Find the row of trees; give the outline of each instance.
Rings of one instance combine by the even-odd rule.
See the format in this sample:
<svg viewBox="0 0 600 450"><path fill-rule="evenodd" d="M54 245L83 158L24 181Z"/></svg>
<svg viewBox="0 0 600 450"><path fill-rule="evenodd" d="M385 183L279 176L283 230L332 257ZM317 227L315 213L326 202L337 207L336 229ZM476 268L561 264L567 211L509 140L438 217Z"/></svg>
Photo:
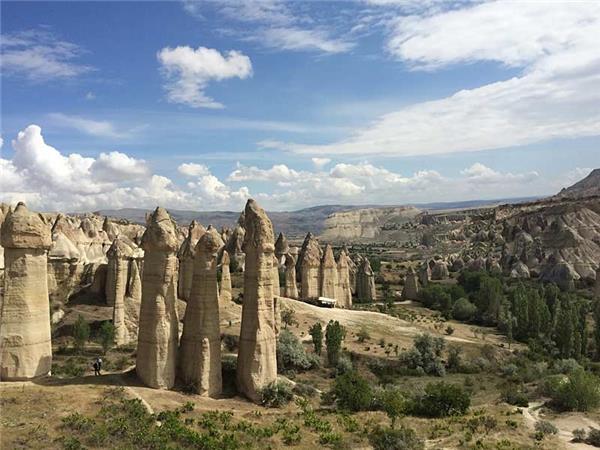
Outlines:
<svg viewBox="0 0 600 450"><path fill-rule="evenodd" d="M458 278L458 285L447 285L433 284L421 290L420 298L424 306L439 310L445 317L490 326L495 326L509 337L509 342L515 339L522 342L529 342L541 350L562 358L579 358L590 355L588 343L590 335L587 318L590 312L594 312L595 326L592 333L596 346L595 358L600 359L600 303L591 308L590 302L572 293L563 292L554 284L525 284L521 282L508 287L499 275L493 275L486 272L463 271Z"/></svg>

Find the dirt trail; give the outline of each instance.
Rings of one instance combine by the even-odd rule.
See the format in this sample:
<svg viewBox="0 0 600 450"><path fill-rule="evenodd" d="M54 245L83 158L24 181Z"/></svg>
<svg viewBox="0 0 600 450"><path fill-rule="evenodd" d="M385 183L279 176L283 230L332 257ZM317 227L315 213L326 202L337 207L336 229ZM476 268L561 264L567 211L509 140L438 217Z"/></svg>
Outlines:
<svg viewBox="0 0 600 450"><path fill-rule="evenodd" d="M531 402L528 408L523 409L523 416L529 428L534 430L535 424L538 420L547 420L553 424L558 430L558 436L564 443L566 449L595 449L596 447L583 443L575 443L571 442L573 438L572 431L576 429L600 428L599 424L586 417L581 413L572 413L562 414L556 418L551 420L541 416L541 410L544 402L539 401L537 402Z"/></svg>

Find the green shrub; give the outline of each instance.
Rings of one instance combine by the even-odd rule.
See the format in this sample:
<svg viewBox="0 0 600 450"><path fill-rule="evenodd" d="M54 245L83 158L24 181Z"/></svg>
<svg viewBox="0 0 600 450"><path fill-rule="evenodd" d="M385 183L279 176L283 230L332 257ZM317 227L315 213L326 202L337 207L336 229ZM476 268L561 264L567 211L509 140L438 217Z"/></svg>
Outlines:
<svg viewBox="0 0 600 450"><path fill-rule="evenodd" d="M114 346L115 342L115 328L113 324L108 321L104 321L101 326L99 332L99 338L103 351L105 354Z"/></svg>
<svg viewBox="0 0 600 450"><path fill-rule="evenodd" d="M80 352L84 349L85 345L89 338L90 334L90 329L89 324L85 321L84 317L80 314L77 319L77 320L73 326L73 330L74 346L76 351Z"/></svg>
<svg viewBox="0 0 600 450"><path fill-rule="evenodd" d="M392 428L395 428L396 420L404 414L406 409L406 399L403 393L397 388L389 388L384 390L379 401L381 401L382 409L387 415L391 422Z"/></svg>
<svg viewBox="0 0 600 450"><path fill-rule="evenodd" d="M366 327L362 326L358 333L357 334L357 339L359 343L363 343L371 338L371 337Z"/></svg>
<svg viewBox="0 0 600 450"><path fill-rule="evenodd" d="M295 311L291 309L287 308L282 308L281 311L281 320L285 327L286 328L289 326L293 325L298 323L295 317Z"/></svg>
<svg viewBox="0 0 600 450"><path fill-rule="evenodd" d="M592 428L589 429L589 430L586 441L587 444L597 447L600 447L600 429Z"/></svg>
<svg viewBox="0 0 600 450"><path fill-rule="evenodd" d="M408 369L426 374L441 376L445 376L445 368L441 356L445 343L444 339L439 337L434 337L429 334L423 334L418 336L414 340L414 345L412 349L400 355L400 360Z"/></svg>
<svg viewBox="0 0 600 450"><path fill-rule="evenodd" d="M326 328L326 338L327 356L329 364L332 368L336 366L340 355L342 343L345 337L346 333L345 328L336 321L330 321Z"/></svg>
<svg viewBox="0 0 600 450"><path fill-rule="evenodd" d="M286 405L293 399L293 394L292 389L289 383L280 381L271 383L262 389L260 393L261 397L262 406L278 408Z"/></svg>
<svg viewBox="0 0 600 450"><path fill-rule="evenodd" d="M368 409L371 405L373 397L370 383L355 371L349 371L337 377L335 381L333 392L338 406L343 410L356 411L364 410Z"/></svg>
<svg viewBox="0 0 600 450"><path fill-rule="evenodd" d="M445 417L455 415L461 415L466 413L470 405L470 394L463 390L460 386L449 384L442 382L436 383L428 383L423 394L416 394L411 400L409 408L412 413L427 417Z"/></svg>
<svg viewBox="0 0 600 450"><path fill-rule="evenodd" d="M414 430L407 427L401 427L397 429L376 427L369 435L369 442L375 450L421 450L425 448L423 440L419 439Z"/></svg>
<svg viewBox="0 0 600 450"><path fill-rule="evenodd" d="M303 371L314 367L318 367L319 361L314 355L306 353L303 345L297 337L288 330L284 329L279 335L277 342L277 355L278 367L282 373L285 373L293 370Z"/></svg>
<svg viewBox="0 0 600 450"><path fill-rule="evenodd" d="M511 387L502 392L501 399L505 402L511 405L521 407L528 407L529 403L526 394Z"/></svg>
<svg viewBox="0 0 600 450"><path fill-rule="evenodd" d="M586 443L587 433L585 429L576 429L572 431L572 433L573 437L572 442L577 443Z"/></svg>
<svg viewBox="0 0 600 450"><path fill-rule="evenodd" d="M452 313L452 317L457 320L464 321L470 321L475 315L477 311L477 307L473 304L466 298L459 298L453 305Z"/></svg>
<svg viewBox="0 0 600 450"><path fill-rule="evenodd" d="M546 380L545 389L546 394L550 396L552 405L556 408L562 411L587 411L600 405L600 381L598 377L582 369L577 369L568 375L552 377Z"/></svg>
<svg viewBox="0 0 600 450"><path fill-rule="evenodd" d="M323 330L322 326L320 322L317 322L311 326L309 330L309 334L311 335L314 348L316 354L321 355L322 350L323 334Z"/></svg>
<svg viewBox="0 0 600 450"><path fill-rule="evenodd" d="M542 420L540 420L535 423L535 430L536 434L543 436L549 435L553 435L558 433L558 429L553 424L548 421Z"/></svg>
<svg viewBox="0 0 600 450"><path fill-rule="evenodd" d="M351 359L346 355L341 355L336 366L336 375L340 375L353 370L353 365Z"/></svg>
<svg viewBox="0 0 600 450"><path fill-rule="evenodd" d="M334 432L324 432L319 435L319 443L323 445L338 446L342 442L342 438L341 434Z"/></svg>
<svg viewBox="0 0 600 450"><path fill-rule="evenodd" d="M318 390L314 387L308 384L302 383L296 383L293 389L293 393L299 396L304 397L315 397L318 392Z"/></svg>

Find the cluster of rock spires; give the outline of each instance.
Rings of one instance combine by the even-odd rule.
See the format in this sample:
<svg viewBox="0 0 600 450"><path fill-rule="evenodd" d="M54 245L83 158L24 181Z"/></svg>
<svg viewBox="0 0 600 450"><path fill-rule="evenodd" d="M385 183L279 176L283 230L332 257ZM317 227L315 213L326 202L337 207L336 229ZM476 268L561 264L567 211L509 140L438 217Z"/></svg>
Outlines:
<svg viewBox="0 0 600 450"><path fill-rule="evenodd" d="M50 373L52 357L50 330L50 299L54 298L59 304L83 286L112 308L116 346L137 343L136 370L141 381L147 386L160 389L171 389L178 379L201 395L216 397L221 394L221 347L219 309L232 300L231 261L245 273L237 382L240 392L257 402L261 387L277 379L276 338L279 328L278 296L309 299L324 296L336 300L337 306L350 308L354 291L364 300L375 300L374 277L368 259L360 257L354 262L344 247L336 258L330 245L323 249L309 232L301 249L289 245L282 233L275 242L272 223L262 208L250 199L234 230L216 230L193 221L183 232L164 209L158 207L147 219L146 227L89 216L79 218L30 212L22 202L13 210L2 204L0 211L2 263L7 266L0 324L0 379L5 380L34 378ZM178 304L186 301L181 338Z"/></svg>

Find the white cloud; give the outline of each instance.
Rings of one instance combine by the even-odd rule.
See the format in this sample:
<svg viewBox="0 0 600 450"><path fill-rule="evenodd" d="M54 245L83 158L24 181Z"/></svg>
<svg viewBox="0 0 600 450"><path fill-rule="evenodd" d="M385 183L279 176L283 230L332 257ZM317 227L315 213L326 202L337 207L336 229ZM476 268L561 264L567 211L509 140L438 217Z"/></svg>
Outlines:
<svg viewBox="0 0 600 450"><path fill-rule="evenodd" d="M102 153L96 158L84 157L78 154L65 155L45 142L40 126L30 125L18 134L12 142L14 154L11 160L0 158L0 201L14 202L24 200L30 203L31 207L46 210L73 211L87 211L109 208L137 207L152 208L158 205L186 209L241 209L250 192L246 187L232 189L220 181L205 168L197 164L183 165L190 175L200 176L185 189L181 189L167 177L152 173L145 162L119 152Z"/></svg>
<svg viewBox="0 0 600 450"><path fill-rule="evenodd" d="M281 164L274 165L269 169L260 169L254 166L244 166L238 163L236 168L228 177L228 181L268 181L282 183L289 183L298 179L303 175L301 173L289 168L285 165Z"/></svg>
<svg viewBox="0 0 600 450"><path fill-rule="evenodd" d="M224 0L210 4L216 8L217 12L227 18L231 22L242 22L244 26L233 31L245 39L259 44L264 47L280 50L295 51L314 51L326 54L331 54L347 52L354 47L354 43L340 37L335 37L336 29L328 24L319 25L317 16L310 16L306 10L297 12L293 10L294 3L278 0ZM184 9L193 16L202 18L202 3L191 0L185 0ZM254 26L248 27L248 22Z"/></svg>
<svg viewBox="0 0 600 450"><path fill-rule="evenodd" d="M204 91L211 81L220 81L231 78L237 78L244 79L252 76L252 65L249 57L238 51L231 50L222 55L218 50L204 47L193 48L186 46L181 46L174 48L166 47L158 52L157 58L168 81L165 87L169 102L180 103L199 108L223 108L222 104L207 96Z"/></svg>
<svg viewBox="0 0 600 450"><path fill-rule="evenodd" d="M312 161L314 166L318 169L321 169L332 161L331 160L330 158L324 158L315 157L311 158L311 162Z"/></svg>
<svg viewBox="0 0 600 450"><path fill-rule="evenodd" d="M123 153L114 151L109 153L101 153L90 167L90 172L95 179L102 181L114 182L141 179L147 177L150 171L145 161L133 158Z"/></svg>
<svg viewBox="0 0 600 450"><path fill-rule="evenodd" d="M84 53L83 49L76 44L61 40L47 30L39 29L12 33L2 34L1 41L2 57L0 61L0 66L5 74L23 76L32 81L38 82L59 79L70 79L92 71L92 67L74 62L78 58Z"/></svg>
<svg viewBox="0 0 600 450"><path fill-rule="evenodd" d="M178 166L178 170L182 175L190 177L198 177L210 174L208 167L202 164L192 163L184 163Z"/></svg>
<svg viewBox="0 0 600 450"><path fill-rule="evenodd" d="M72 116L60 113L49 113L48 117L54 125L62 127L71 128L92 136L115 138L122 138L127 136L127 132L118 131L112 123L108 121L102 121L84 118L79 116Z"/></svg>
<svg viewBox="0 0 600 450"><path fill-rule="evenodd" d="M91 101L96 99L96 95L92 92L90 91L86 93L85 98L86 100Z"/></svg>
<svg viewBox="0 0 600 450"><path fill-rule="evenodd" d="M388 44L388 51L414 69L439 70L447 65L491 61L521 69L522 73L512 78L457 92L449 97L415 104L381 116L346 139L323 145L306 145L268 141L273 148L313 155L334 154L408 156L497 149L557 139L600 135L600 54L597 43L600 26L600 2L559 3L527 2L517 5L513 2L493 2L480 4L459 4L462 9L402 17L396 20Z"/></svg>
<svg viewBox="0 0 600 450"><path fill-rule="evenodd" d="M296 27L272 27L261 30L249 40L257 41L266 46L282 50L301 51L307 51L316 50L325 53L333 54L346 52L350 50L354 47L353 43L340 39L331 38L327 32L321 29L304 29Z"/></svg>
<svg viewBox="0 0 600 450"><path fill-rule="evenodd" d="M517 174L507 173L502 173L492 169L480 163L474 163L473 165L461 171L461 174L465 175L468 181L474 184L497 184L501 185L505 183L516 182L530 183L534 181L539 177L538 173L534 171L530 172Z"/></svg>

